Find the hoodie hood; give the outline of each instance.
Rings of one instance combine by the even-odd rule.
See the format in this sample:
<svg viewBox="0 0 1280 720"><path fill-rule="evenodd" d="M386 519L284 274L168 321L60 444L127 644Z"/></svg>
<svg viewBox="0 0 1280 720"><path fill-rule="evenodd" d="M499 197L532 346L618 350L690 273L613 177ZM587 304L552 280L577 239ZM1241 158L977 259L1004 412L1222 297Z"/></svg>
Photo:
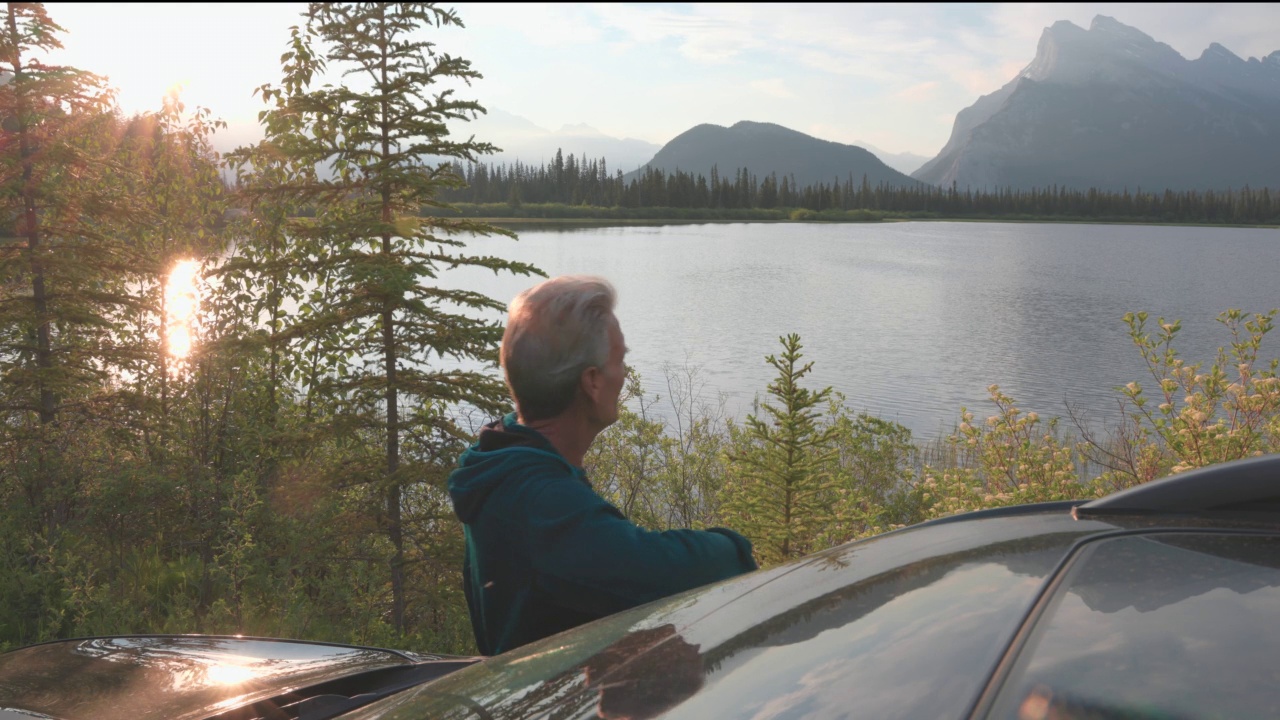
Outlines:
<svg viewBox="0 0 1280 720"><path fill-rule="evenodd" d="M488 424L481 431L477 441L460 456L459 467L449 475L448 490L457 516L464 523L473 523L492 490L508 479L519 469L534 466L550 466L553 471L568 470L586 483L585 475L560 455L546 438L536 431L517 422L515 412Z"/></svg>

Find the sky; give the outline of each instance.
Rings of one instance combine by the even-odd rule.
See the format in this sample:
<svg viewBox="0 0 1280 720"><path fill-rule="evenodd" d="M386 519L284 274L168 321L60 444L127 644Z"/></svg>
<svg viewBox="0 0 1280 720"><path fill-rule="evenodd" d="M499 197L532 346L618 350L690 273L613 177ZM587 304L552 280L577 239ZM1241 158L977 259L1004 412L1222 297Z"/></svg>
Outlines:
<svg viewBox="0 0 1280 720"><path fill-rule="evenodd" d="M946 143L956 113L1009 81L1034 58L1041 31L1058 19L1087 27L1095 14L1107 15L1135 27L1192 59L1215 41L1244 58L1280 51L1280 3L1234 4L639 4L458 4L453 5L466 27L431 30L427 36L442 51L468 59L484 77L463 91L486 107L521 116L548 130L583 123L611 136L662 144L699 123L728 126L741 120L777 123L824 139L931 157ZM263 106L252 90L279 80L279 59L305 4L46 3L50 16L67 31L51 60L108 76L126 113L158 108L167 89L178 84L187 107L204 106L230 125L214 143L223 151L257 139L256 114Z"/></svg>

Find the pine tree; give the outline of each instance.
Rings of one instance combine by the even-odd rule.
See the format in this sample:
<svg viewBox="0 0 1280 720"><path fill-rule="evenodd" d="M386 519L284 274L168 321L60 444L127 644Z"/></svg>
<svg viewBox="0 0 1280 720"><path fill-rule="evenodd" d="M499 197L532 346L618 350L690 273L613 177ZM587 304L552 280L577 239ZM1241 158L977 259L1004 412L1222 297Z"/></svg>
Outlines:
<svg viewBox="0 0 1280 720"><path fill-rule="evenodd" d="M7 452L27 484L23 494L51 532L70 516L77 476L56 470L68 442L73 442L75 425L100 412L101 388L112 378L120 359L113 333L127 299L122 288L134 260L112 222L130 203L117 197L110 157L115 127L110 96L101 77L74 68L43 63L32 56L61 48L60 28L39 3L8 3L0 22L0 117L4 127L0 146L0 272L0 406L3 410L3 440L16 443Z"/></svg>
<svg viewBox="0 0 1280 720"><path fill-rule="evenodd" d="M492 145L448 137L445 121L472 119L484 109L475 101L456 99L453 89L437 90L441 81L469 83L480 76L467 61L438 51L422 30L462 24L454 12L421 3L385 4L311 3L304 28L295 28L291 48L283 57L284 77L279 87L263 86L261 95L275 106L264 114L267 141L286 149L298 162L332 172L332 178L291 187L297 201L317 208L315 220L291 224L294 261L306 269L302 279L328 291L316 293L302 308L289 334L312 341L330 361L331 372L314 378L311 390L329 401L333 428L353 439L378 440L381 459L360 455L346 468L344 482L374 483L382 500L382 526L391 545L392 624L397 632L405 631L405 540L402 508L405 489L430 477L438 469L402 462L401 441L408 436L420 445L455 443L468 434L446 410L462 403L495 414L505 405L505 389L492 373L447 368L445 358L495 365L501 323L476 317L482 310L502 311L503 304L476 292L442 288L433 282L447 268L467 266L527 274L539 272L534 267L493 257L467 255L460 234L512 234L471 220L439 218L429 212L446 207L438 194L463 183L447 161L429 165L423 158L452 158L473 162ZM325 71L341 75L343 82L314 87Z"/></svg>
<svg viewBox="0 0 1280 720"><path fill-rule="evenodd" d="M837 491L832 464L835 459L836 429L818 423L831 392L829 387L816 392L800 387L799 382L812 370L813 362L802 365L800 336L793 334L779 339L784 349L781 356L768 355L767 361L779 374L767 389L778 405L763 402L764 418L757 412L749 414L742 428L731 426L731 475L737 482L728 490L723 509L734 525L752 540L761 564L774 564L809 553L827 521L831 499Z"/></svg>

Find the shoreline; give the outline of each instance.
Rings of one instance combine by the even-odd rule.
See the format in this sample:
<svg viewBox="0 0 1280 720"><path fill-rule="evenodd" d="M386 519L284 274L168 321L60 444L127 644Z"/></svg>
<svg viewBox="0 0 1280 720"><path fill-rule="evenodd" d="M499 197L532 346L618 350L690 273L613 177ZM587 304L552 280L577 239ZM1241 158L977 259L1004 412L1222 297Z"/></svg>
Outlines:
<svg viewBox="0 0 1280 720"><path fill-rule="evenodd" d="M532 226L537 227L610 227L721 224L862 224L916 222L934 223L941 222L1039 224L1118 225L1132 225L1162 227L1194 227L1236 229L1280 229L1280 224L1249 224L1170 222L1143 220L1105 220L1093 219L969 217L959 218L921 218L887 217L871 220L845 219L794 219L784 218L770 219L748 218L620 218L488 217L466 217L468 219L504 227Z"/></svg>

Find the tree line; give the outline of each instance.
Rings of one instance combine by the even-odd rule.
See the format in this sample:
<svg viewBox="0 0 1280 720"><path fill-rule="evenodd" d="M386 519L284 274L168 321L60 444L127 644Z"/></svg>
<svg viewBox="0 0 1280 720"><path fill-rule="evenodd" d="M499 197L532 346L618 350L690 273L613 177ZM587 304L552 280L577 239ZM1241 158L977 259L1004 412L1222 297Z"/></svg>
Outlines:
<svg viewBox="0 0 1280 720"><path fill-rule="evenodd" d="M541 165L527 164L454 163L452 172L465 180L467 185L443 191L441 198L449 202L482 205L504 204L511 209L525 204L628 208L806 210L814 213L864 211L883 216L957 218L1033 217L1037 218L1096 219L1183 223L1280 224L1280 195L1268 188L1217 191L1083 190L1059 186L1029 189L940 188L921 183L913 186L871 185L866 178L850 175L804 186L792 176L770 173L762 177L744 167L726 173L713 166L708 175L681 170L670 172L647 167L629 180L619 169L610 174L606 159L566 156L559 149L553 159Z"/></svg>

